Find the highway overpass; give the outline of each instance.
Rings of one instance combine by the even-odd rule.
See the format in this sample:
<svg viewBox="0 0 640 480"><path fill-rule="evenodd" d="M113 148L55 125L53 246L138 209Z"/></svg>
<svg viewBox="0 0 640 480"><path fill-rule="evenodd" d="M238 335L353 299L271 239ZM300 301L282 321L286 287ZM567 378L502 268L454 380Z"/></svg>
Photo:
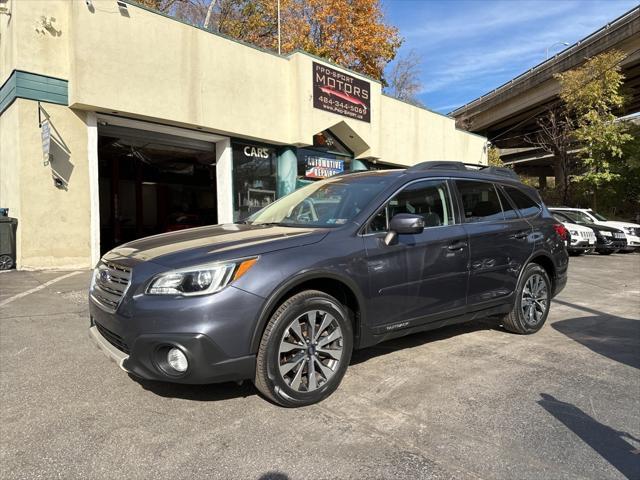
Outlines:
<svg viewBox="0 0 640 480"><path fill-rule="evenodd" d="M484 95L449 113L456 121L458 127L487 137L491 143L501 149L502 157L506 163L513 163L518 170L534 175L552 175L551 157L532 148L525 138L538 130L536 119L559 101L559 83L553 78L554 74L570 70L583 64L586 59L612 49L619 49L628 55L621 64L625 80L624 88L630 99L621 115L629 115L640 111L640 6L635 8L559 53Z"/></svg>

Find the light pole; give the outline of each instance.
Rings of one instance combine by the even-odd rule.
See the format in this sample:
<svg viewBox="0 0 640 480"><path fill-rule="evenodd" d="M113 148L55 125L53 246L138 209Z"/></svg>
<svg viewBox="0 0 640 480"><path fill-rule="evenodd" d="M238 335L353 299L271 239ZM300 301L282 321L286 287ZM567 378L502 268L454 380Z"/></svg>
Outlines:
<svg viewBox="0 0 640 480"><path fill-rule="evenodd" d="M550 58L549 57L549 52L553 47L561 45L565 46L569 46L570 44L567 42L557 42L551 45L546 48L546 59Z"/></svg>
<svg viewBox="0 0 640 480"><path fill-rule="evenodd" d="M281 19L280 4L280 0L278 0L277 3L277 25L278 45L278 54L281 54Z"/></svg>

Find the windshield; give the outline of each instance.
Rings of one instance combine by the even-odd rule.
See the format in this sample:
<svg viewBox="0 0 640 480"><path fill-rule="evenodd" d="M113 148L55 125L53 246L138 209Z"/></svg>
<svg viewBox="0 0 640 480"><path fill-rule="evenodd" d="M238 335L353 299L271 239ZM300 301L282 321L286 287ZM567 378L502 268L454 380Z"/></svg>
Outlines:
<svg viewBox="0 0 640 480"><path fill-rule="evenodd" d="M600 221L608 221L605 217L597 213L592 210L590 210L587 212Z"/></svg>
<svg viewBox="0 0 640 480"><path fill-rule="evenodd" d="M588 224L593 222L590 217L584 213L579 211L563 211L562 214L567 217L575 223L578 224Z"/></svg>
<svg viewBox="0 0 640 480"><path fill-rule="evenodd" d="M337 227L345 224L354 218L364 208L392 181L393 177L382 175L364 175L335 177L310 184L282 198L250 216L245 222L252 224L275 224L287 226Z"/></svg>

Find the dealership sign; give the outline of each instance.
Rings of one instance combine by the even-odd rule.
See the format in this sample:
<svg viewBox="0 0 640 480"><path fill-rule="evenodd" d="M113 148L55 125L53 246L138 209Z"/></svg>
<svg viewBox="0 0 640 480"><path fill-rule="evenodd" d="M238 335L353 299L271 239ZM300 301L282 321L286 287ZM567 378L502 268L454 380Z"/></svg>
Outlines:
<svg viewBox="0 0 640 480"><path fill-rule="evenodd" d="M305 177L310 178L325 178L344 172L344 162L345 161L315 156L305 156Z"/></svg>
<svg viewBox="0 0 640 480"><path fill-rule="evenodd" d="M313 62L313 107L370 123L370 83L354 77L327 66Z"/></svg>

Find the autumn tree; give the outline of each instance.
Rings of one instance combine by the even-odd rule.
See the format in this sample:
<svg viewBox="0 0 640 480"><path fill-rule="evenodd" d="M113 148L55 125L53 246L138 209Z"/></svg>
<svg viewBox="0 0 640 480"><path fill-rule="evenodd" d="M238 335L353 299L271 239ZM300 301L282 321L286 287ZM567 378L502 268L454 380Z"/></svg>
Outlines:
<svg viewBox="0 0 640 480"><path fill-rule="evenodd" d="M420 66L422 60L419 54L415 50L411 50L407 55L398 58L391 69L387 81L388 86L384 89L386 93L396 98L421 107L424 106L418 97L421 89L420 74L421 73Z"/></svg>
<svg viewBox="0 0 640 480"><path fill-rule="evenodd" d="M488 158L488 165L498 167L505 167L504 163L501 158L500 152L498 148L494 146L490 146L488 149L487 160Z"/></svg>
<svg viewBox="0 0 640 480"><path fill-rule="evenodd" d="M620 111L625 103L621 89L624 79L620 64L625 57L624 53L613 50L591 58L581 67L555 75L561 86L560 97L568 116L573 118L575 127L572 134L579 148L578 153L581 163L581 171L573 176L573 180L587 186L592 192L592 206L596 209L598 189L605 187L618 178L619 174L615 173L614 162L622 157L622 146L632 138L627 132L625 123L616 121L616 112Z"/></svg>

